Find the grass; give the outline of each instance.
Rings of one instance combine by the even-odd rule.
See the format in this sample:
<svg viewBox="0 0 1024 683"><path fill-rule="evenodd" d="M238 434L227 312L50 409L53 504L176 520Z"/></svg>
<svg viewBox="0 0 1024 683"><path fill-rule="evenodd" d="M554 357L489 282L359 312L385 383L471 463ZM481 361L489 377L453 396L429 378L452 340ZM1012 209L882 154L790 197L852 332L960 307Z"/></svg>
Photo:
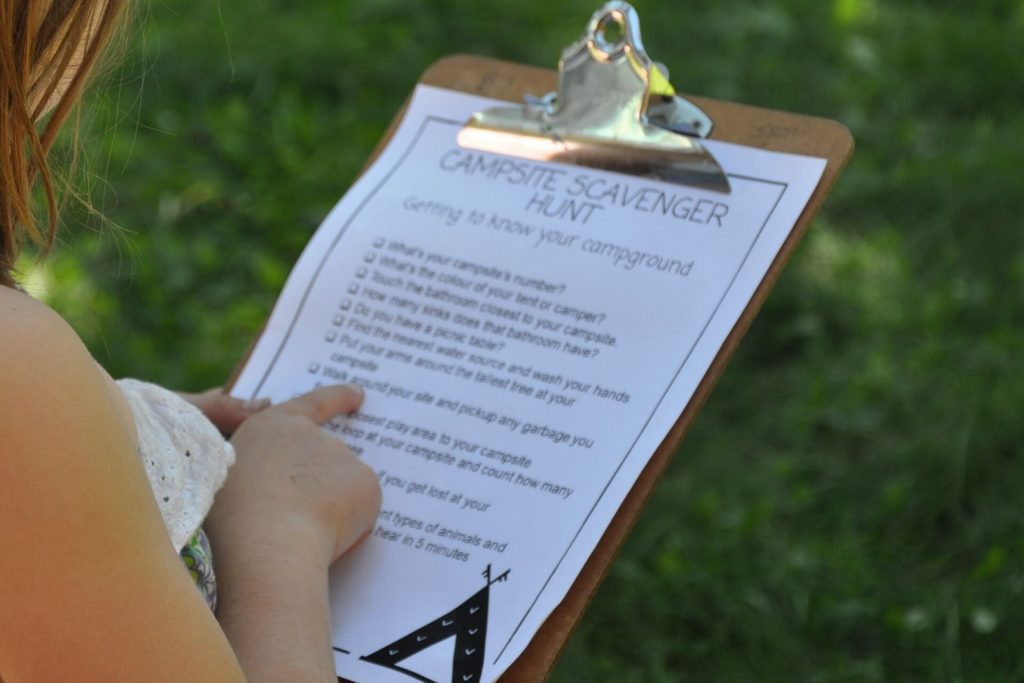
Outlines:
<svg viewBox="0 0 1024 683"><path fill-rule="evenodd" d="M1018 1L775 0L754 5L731 0L664 3L637 0L648 51L671 68L675 84L689 92L838 119L851 127L859 145L853 161L787 269L668 471L552 676L554 681L1024 681L1024 419L1024 245L1023 5ZM579 32L597 3L425 1L182 0L148 5L129 41L124 62L91 97L83 133L94 204L123 231L99 227L71 209L65 245L31 276L112 372L194 389L221 383L258 329L307 237L352 179L422 70L445 53L470 52L548 66Z"/></svg>

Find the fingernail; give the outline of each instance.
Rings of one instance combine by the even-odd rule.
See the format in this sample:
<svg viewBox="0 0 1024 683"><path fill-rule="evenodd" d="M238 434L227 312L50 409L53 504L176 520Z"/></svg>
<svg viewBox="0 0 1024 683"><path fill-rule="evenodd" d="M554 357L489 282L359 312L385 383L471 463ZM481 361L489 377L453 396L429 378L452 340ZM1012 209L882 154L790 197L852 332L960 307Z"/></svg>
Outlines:
<svg viewBox="0 0 1024 683"><path fill-rule="evenodd" d="M247 400L242 403L242 409L248 413L255 413L267 408L272 404L269 398L261 398L263 399Z"/></svg>
<svg viewBox="0 0 1024 683"><path fill-rule="evenodd" d="M365 391L361 385L355 384L349 384L348 386L353 390L360 395L361 398L365 398Z"/></svg>

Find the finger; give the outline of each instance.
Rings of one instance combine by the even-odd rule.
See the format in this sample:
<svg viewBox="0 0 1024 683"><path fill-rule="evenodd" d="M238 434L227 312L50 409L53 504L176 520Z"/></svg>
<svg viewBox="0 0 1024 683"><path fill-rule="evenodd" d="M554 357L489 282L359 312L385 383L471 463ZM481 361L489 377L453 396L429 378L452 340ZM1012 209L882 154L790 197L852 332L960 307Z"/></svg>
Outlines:
<svg viewBox="0 0 1024 683"><path fill-rule="evenodd" d="M323 424L332 418L338 415L351 413L358 409L362 403L364 396L363 390L355 385L333 385L320 388L279 405L279 409L295 414L300 414L308 417L317 424Z"/></svg>
<svg viewBox="0 0 1024 683"><path fill-rule="evenodd" d="M238 399L218 392L207 397L205 404L201 409L212 423L221 431L227 434L233 433L243 422L254 414L270 406L269 399L250 400Z"/></svg>

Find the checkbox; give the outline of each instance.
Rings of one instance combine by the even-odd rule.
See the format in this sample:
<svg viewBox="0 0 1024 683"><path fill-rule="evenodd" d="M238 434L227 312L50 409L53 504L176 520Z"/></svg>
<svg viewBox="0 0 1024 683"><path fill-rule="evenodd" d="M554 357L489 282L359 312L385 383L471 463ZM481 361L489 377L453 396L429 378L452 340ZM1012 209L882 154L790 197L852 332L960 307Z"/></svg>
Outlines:
<svg viewBox="0 0 1024 683"><path fill-rule="evenodd" d="M340 309L343 311L348 311L351 307L352 304L351 300L346 299L342 301L340 305Z"/></svg>
<svg viewBox="0 0 1024 683"><path fill-rule="evenodd" d="M351 295L357 295L360 289L358 284L352 284L348 287L347 292Z"/></svg>
<svg viewBox="0 0 1024 683"><path fill-rule="evenodd" d="M311 362L308 367L308 373L318 373L321 367L320 363L316 362Z"/></svg>
<svg viewBox="0 0 1024 683"><path fill-rule="evenodd" d="M378 238L373 241L373 247L379 249L383 247L385 243L385 239L383 238Z"/></svg>
<svg viewBox="0 0 1024 683"><path fill-rule="evenodd" d="M372 252L368 252L364 257L364 262L368 264L373 264L376 260L376 254Z"/></svg>
<svg viewBox="0 0 1024 683"><path fill-rule="evenodd" d="M343 325L345 321L345 317L339 314L334 316L332 320L332 324L337 327L339 327Z"/></svg>
<svg viewBox="0 0 1024 683"><path fill-rule="evenodd" d="M356 278L360 279L364 279L368 273L368 268L363 267L356 270Z"/></svg>
<svg viewBox="0 0 1024 683"><path fill-rule="evenodd" d="M337 334L334 330L330 330L325 333L325 341L330 342L334 342L337 338Z"/></svg>

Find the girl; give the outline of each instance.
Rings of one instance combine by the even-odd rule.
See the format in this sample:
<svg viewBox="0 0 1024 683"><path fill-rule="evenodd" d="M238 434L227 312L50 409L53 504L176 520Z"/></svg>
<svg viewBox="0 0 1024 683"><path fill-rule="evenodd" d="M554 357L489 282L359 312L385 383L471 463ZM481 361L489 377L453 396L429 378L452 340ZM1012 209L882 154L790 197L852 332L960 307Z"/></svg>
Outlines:
<svg viewBox="0 0 1024 683"><path fill-rule="evenodd" d="M63 679L117 681L154 680L336 680L330 652L327 583L328 566L371 529L381 499L375 475L341 443L321 432L320 423L358 408L363 396L354 386L327 387L264 410L210 394L190 397L199 409L164 389L132 381L113 383L62 318L18 289L12 271L20 241L27 236L46 246L53 242L57 202L46 156L107 41L124 14L126 0L4 0L0 8L0 422L0 528L5 533L0 565L0 677L6 683ZM30 199L37 188L45 199L45 227L39 227ZM217 613L210 610L214 595L207 540L216 552ZM226 431L238 427L228 445L200 409ZM214 495L234 459L226 484Z"/></svg>

